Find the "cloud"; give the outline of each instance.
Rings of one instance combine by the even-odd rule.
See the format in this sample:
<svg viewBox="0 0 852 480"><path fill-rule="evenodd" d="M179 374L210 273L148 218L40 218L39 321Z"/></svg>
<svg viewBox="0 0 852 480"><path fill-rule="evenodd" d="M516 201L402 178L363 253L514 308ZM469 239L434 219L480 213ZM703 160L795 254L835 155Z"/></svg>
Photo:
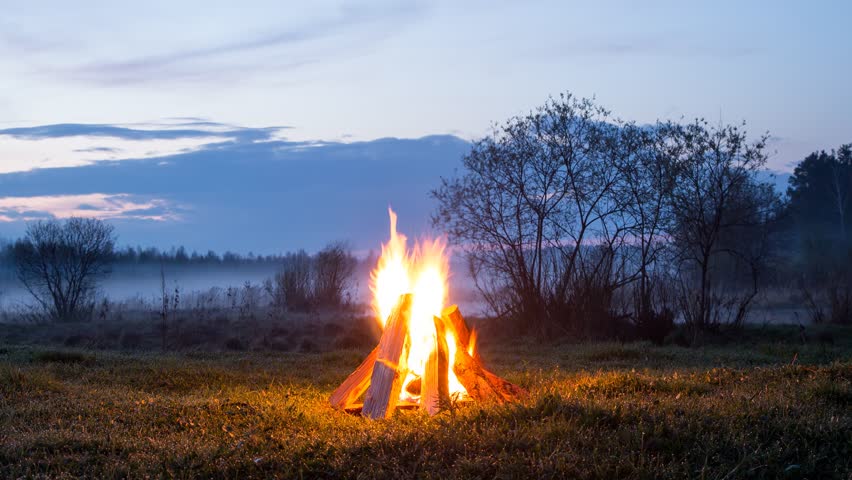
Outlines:
<svg viewBox="0 0 852 480"><path fill-rule="evenodd" d="M410 233L425 233L433 205L428 192L459 166L459 160L470 147L468 142L449 136L431 136L418 139L382 139L364 142L222 142L188 152L153 158L100 162L74 168L46 168L0 175L3 195L14 198L0 200L0 213L7 221L77 214L116 218L122 240L134 244L168 245L178 240L188 248L271 252L297 248L318 249L331 239L350 239L356 248L374 248L387 230L387 204L395 206ZM22 228L21 221L3 224L7 236ZM180 221L150 221L178 217Z"/></svg>
<svg viewBox="0 0 852 480"><path fill-rule="evenodd" d="M537 55L565 57L590 56L594 57L607 56L613 57L648 56L729 58L744 57L759 53L760 49L752 46L722 41L716 41L712 43L698 42L681 35L671 33L667 35L663 34L636 34L618 37L610 36L579 38L569 39L559 45L544 48L532 54Z"/></svg>
<svg viewBox="0 0 852 480"><path fill-rule="evenodd" d="M388 32L399 30L406 20L417 18L425 6L419 1L352 4L344 5L333 14L298 26L253 34L242 33L237 40L216 43L211 42L201 47L178 49L162 53L144 55L128 58L99 60L57 69L52 66L41 69L42 73L53 75L60 74L72 80L103 86L131 85L174 80L204 81L229 79L240 80L255 72L289 70L316 63L323 59L343 55L386 36Z"/></svg>
<svg viewBox="0 0 852 480"><path fill-rule="evenodd" d="M146 124L156 128L129 128L122 126L103 124L55 124L39 126L0 129L0 135L6 135L21 139L35 139L77 137L106 137L130 140L164 140L194 138L207 138L212 137L235 138L245 141L269 139L273 134L284 127L251 128L237 127L211 122L192 122L172 124Z"/></svg>
<svg viewBox="0 0 852 480"><path fill-rule="evenodd" d="M159 221L175 220L180 217L166 200L153 198L141 199L129 194L114 194L93 193L78 195L55 195L20 197L0 197L0 222L28 221L52 218L90 217L107 220L124 219Z"/></svg>
<svg viewBox="0 0 852 480"><path fill-rule="evenodd" d="M194 118L158 122L121 125L99 124L58 124L0 129L0 174L39 168L70 167L86 165L101 161L157 157L190 152L207 148L219 148L224 144L248 144L282 140L281 131L289 127L278 126L258 128L243 127Z"/></svg>
<svg viewBox="0 0 852 480"><path fill-rule="evenodd" d="M119 153L121 150L117 148L109 147L90 147L86 148L76 149L72 152L79 153Z"/></svg>

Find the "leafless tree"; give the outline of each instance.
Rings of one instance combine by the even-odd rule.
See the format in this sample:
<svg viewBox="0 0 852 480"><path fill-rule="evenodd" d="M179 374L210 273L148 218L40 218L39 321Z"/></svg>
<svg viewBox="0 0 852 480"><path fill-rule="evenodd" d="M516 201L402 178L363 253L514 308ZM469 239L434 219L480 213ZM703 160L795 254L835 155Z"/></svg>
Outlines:
<svg viewBox="0 0 852 480"><path fill-rule="evenodd" d="M593 102L564 94L525 116L513 118L476 143L465 158L463 174L444 180L432 194L439 204L433 222L447 231L451 240L465 251L477 287L497 314L515 317L542 335L558 329L581 335L612 335L630 319L635 327L658 325L672 327L676 308L682 308L687 321L701 329L718 322L718 314L729 311L734 322L741 323L757 291L757 280L769 250L769 235L781 201L771 187L756 180L757 171L765 165L765 136L749 144L746 135L735 127L712 128L701 120L684 126L666 122L644 127L619 120ZM742 296L728 296L728 303L721 306L718 269L725 260L748 273L751 283ZM682 279L682 301L673 302L669 281L674 278ZM634 296L633 309L624 310L622 298Z"/></svg>
<svg viewBox="0 0 852 480"><path fill-rule="evenodd" d="M766 134L750 143L745 132L734 126L713 127L701 120L685 125L667 125L670 160L675 179L667 201L673 218L668 231L677 254L677 264L682 282L681 306L686 321L698 331L726 322L741 323L757 290L760 269L767 255L769 234L779 211L780 199L771 186L758 181L756 175L766 162ZM753 284L741 293L733 293L722 286L720 272L727 262L740 265L747 269Z"/></svg>
<svg viewBox="0 0 852 480"><path fill-rule="evenodd" d="M433 195L439 202L433 222L447 230L451 240L463 248L480 292L498 314L521 318L541 334L553 328L597 328L591 323L610 316L610 301L615 290L634 281L654 257L662 207L657 194L646 195L662 181L646 180L646 169L635 164L643 161L649 166L655 159L649 146L655 138L637 126L620 122L589 99L579 100L567 94L551 100L531 114L511 119L475 144L464 160L465 172L460 176L444 180ZM642 239L638 261L631 252L637 231ZM646 209L628 208L627 203L639 196Z"/></svg>
<svg viewBox="0 0 852 480"><path fill-rule="evenodd" d="M282 270L275 277L275 287L277 291L275 298L289 310L304 311L310 309L312 302L313 289L312 274L312 259L304 250L285 256Z"/></svg>
<svg viewBox="0 0 852 480"><path fill-rule="evenodd" d="M113 227L101 220L89 218L73 218L63 221L55 220L39 221L28 225L25 236L14 245L14 253L17 276L27 290L50 317L57 321L70 321L81 320L90 309L93 295L99 279L107 273L107 268L115 242Z"/></svg>
<svg viewBox="0 0 852 480"><path fill-rule="evenodd" d="M327 246L317 253L314 259L314 301L319 306L337 308L344 304L357 263L356 259L352 256L344 243L336 242Z"/></svg>
<svg viewBox="0 0 852 480"><path fill-rule="evenodd" d="M336 242L328 245L315 255L312 256L303 251L285 256L281 271L276 275L274 281L267 282L265 286L273 307L280 310L305 311L318 307L331 308L340 308L346 301L357 263L344 242Z"/></svg>

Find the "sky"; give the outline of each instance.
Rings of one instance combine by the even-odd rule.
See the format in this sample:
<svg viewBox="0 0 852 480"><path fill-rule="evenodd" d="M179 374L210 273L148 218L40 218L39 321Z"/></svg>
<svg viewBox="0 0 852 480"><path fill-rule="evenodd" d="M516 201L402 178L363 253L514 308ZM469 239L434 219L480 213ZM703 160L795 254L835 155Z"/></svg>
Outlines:
<svg viewBox="0 0 852 480"><path fill-rule="evenodd" d="M567 1L309 1L105 1L67 2L46 0L35 2L4 2L0 23L0 190L0 236L15 235L23 222L45 213L62 217L86 210L105 218L126 219L125 212L144 212L132 218L158 232L164 223L192 222L194 209L218 207L187 204L178 192L160 191L140 196L140 186L126 183L126 191L107 191L108 182L84 190L42 181L51 169L71 169L84 176L94 167L143 160L167 168L200 152L245 155L247 145L268 147L261 156L274 157L276 150L357 144L355 158L372 158L373 140L393 137L407 140L449 134L467 141L485 135L492 124L528 111L561 91L595 99L619 117L639 122L700 117L732 123L747 122L750 133L771 133L769 169L787 171L809 152L852 142L852 29L852 1L613 1L589 2ZM422 178L434 183L464 151L448 139L437 168ZM412 143L391 151L402 176ZM128 240L153 241L153 233ZM425 203L411 214L425 216ZM233 248L252 248L248 241Z"/></svg>

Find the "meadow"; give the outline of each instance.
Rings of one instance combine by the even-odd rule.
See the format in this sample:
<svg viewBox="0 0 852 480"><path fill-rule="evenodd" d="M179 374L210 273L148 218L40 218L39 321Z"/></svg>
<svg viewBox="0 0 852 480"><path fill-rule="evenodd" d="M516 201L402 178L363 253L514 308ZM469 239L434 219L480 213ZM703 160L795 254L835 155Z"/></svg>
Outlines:
<svg viewBox="0 0 852 480"><path fill-rule="evenodd" d="M464 404L431 418L417 411L397 411L391 420L371 421L330 408L327 397L369 351L369 343L345 348L332 342L284 351L259 346L244 350L189 348L163 352L153 348L72 347L15 336L12 327L0 325L0 478L405 478L850 478L852 463L852 331L847 327L811 326L803 333L798 327L750 326L732 338L707 338L700 347L656 346L646 343L559 343L484 335L479 339L483 359L495 372L531 391L527 399L509 405Z"/></svg>

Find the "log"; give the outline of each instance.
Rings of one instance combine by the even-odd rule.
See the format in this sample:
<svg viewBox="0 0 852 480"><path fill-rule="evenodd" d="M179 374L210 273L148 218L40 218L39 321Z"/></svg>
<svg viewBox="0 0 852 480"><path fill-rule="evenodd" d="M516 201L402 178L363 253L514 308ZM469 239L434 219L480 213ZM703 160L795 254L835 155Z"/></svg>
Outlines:
<svg viewBox="0 0 852 480"><path fill-rule="evenodd" d="M405 401L401 401L396 404L395 410L420 410L420 404L416 402ZM363 404L359 403L355 403L345 408L344 411L350 414L361 414L363 410ZM465 399L454 402L455 407L472 405L474 402L469 399Z"/></svg>
<svg viewBox="0 0 852 480"><path fill-rule="evenodd" d="M401 401L396 403L395 410L414 410L419 409L419 404L415 402L405 401ZM344 409L345 413L356 414L362 414L363 410L363 404L357 403L349 406Z"/></svg>
<svg viewBox="0 0 852 480"><path fill-rule="evenodd" d="M428 357L424 367L421 386L420 408L425 411L431 416L437 414L448 405L450 400L448 380L449 362L449 353L444 322L441 318L433 317L436 331L436 343L435 348Z"/></svg>
<svg viewBox="0 0 852 480"><path fill-rule="evenodd" d="M368 389L374 365L378 352L378 347L375 347L360 365L346 379L331 395L330 400L332 407L340 409L345 409L354 403Z"/></svg>
<svg viewBox="0 0 852 480"><path fill-rule="evenodd" d="M482 371L490 385L495 386L495 390L497 390L506 402L511 402L527 396L528 394L527 390L500 377L483 367L482 366Z"/></svg>
<svg viewBox="0 0 852 480"><path fill-rule="evenodd" d="M452 305L443 309L441 316L448 328L450 328L457 340L457 344L462 345L465 351L469 351L471 339L471 331L460 311L457 305ZM473 358L481 363L481 359L479 355L479 350L474 347L474 351Z"/></svg>
<svg viewBox="0 0 852 480"><path fill-rule="evenodd" d="M422 378L418 377L409 382L405 387L408 393L414 396L419 396L421 393L421 379Z"/></svg>
<svg viewBox="0 0 852 480"><path fill-rule="evenodd" d="M453 362L453 371L461 384L465 387L469 396L476 400L502 403L515 400L526 395L526 390L505 380L486 369L477 349L472 357L468 352L468 348L470 341L470 330L456 305L443 309L442 318L445 327L453 330L456 343L456 350Z"/></svg>
<svg viewBox="0 0 852 480"><path fill-rule="evenodd" d="M366 393L362 414L370 419L388 418L393 412L398 401L403 382L407 374L407 364L410 345L409 325L411 313L412 294L405 294L400 296L398 303L389 317L386 324L378 346L378 350L370 381L370 385Z"/></svg>
<svg viewBox="0 0 852 480"><path fill-rule="evenodd" d="M475 400L482 401L490 401L501 403L506 401L505 395L502 393L500 384L492 381L492 379L485 375L485 371L481 364L472 357L463 349L459 343L456 350L453 367L453 371L461 384L465 387L468 395Z"/></svg>

